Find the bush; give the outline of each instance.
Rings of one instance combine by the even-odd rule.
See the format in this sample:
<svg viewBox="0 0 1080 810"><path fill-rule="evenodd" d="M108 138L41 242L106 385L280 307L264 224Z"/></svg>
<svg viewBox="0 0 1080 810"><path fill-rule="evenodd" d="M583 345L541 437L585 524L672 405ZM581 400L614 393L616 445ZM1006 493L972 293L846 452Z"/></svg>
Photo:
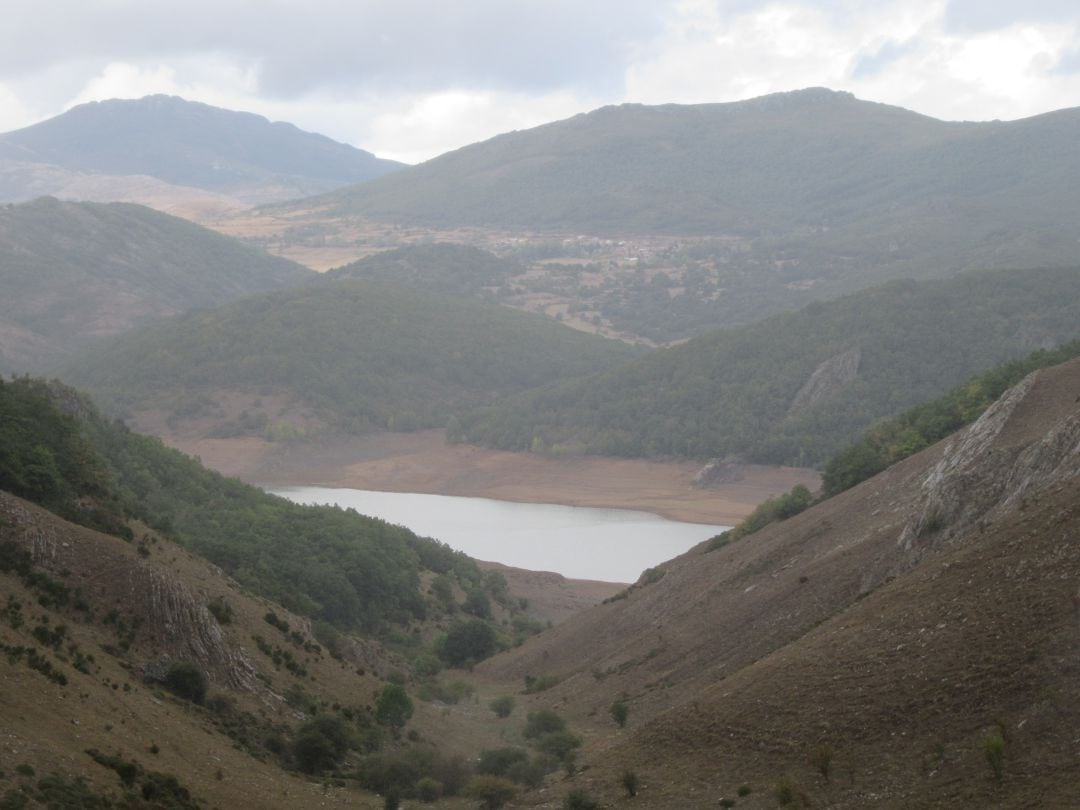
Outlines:
<svg viewBox="0 0 1080 810"><path fill-rule="evenodd" d="M588 793L581 789L575 789L564 798L563 805L564 810L596 810L599 806L597 802L588 795Z"/></svg>
<svg viewBox="0 0 1080 810"><path fill-rule="evenodd" d="M513 710L515 703L513 696L505 695L496 698L491 701L489 705L498 718L503 719L509 717Z"/></svg>
<svg viewBox="0 0 1080 810"><path fill-rule="evenodd" d="M611 705L610 709L610 713L613 719L620 728L624 727L629 715L629 708L624 701L618 700Z"/></svg>
<svg viewBox="0 0 1080 810"><path fill-rule="evenodd" d="M476 769L477 773L498 776L506 776L509 769L514 765L528 760L528 754L523 748L512 748L491 749L485 750L480 753Z"/></svg>
<svg viewBox="0 0 1080 810"><path fill-rule="evenodd" d="M620 781L628 796L632 798L636 796L639 785L639 781L635 772L631 770L627 770L622 775Z"/></svg>
<svg viewBox="0 0 1080 810"><path fill-rule="evenodd" d="M413 704L404 687L398 684L388 683L382 689L377 699L375 713L375 720L382 725L400 729L404 726L413 713Z"/></svg>
<svg viewBox="0 0 1080 810"><path fill-rule="evenodd" d="M487 623L479 619L475 619L457 624L450 628L441 646L440 656L447 665L453 667L464 667L471 662L475 663L494 655L498 647L496 632Z"/></svg>
<svg viewBox="0 0 1080 810"><path fill-rule="evenodd" d="M333 767L349 749L356 747L358 743L352 730L346 722L336 716L324 715L315 718L302 726L298 731L292 745L292 752L298 768L308 773L316 773Z"/></svg>
<svg viewBox="0 0 1080 810"><path fill-rule="evenodd" d="M526 724L522 735L527 739L537 738L548 733L566 731L566 722L553 709L541 709L527 715Z"/></svg>
<svg viewBox="0 0 1080 810"><path fill-rule="evenodd" d="M442 794L442 785L436 780L430 777L424 777L417 781L415 786L417 797L422 801L426 803L430 803L439 799Z"/></svg>
<svg viewBox="0 0 1080 810"><path fill-rule="evenodd" d="M999 781L1002 779L1003 773L1005 746L1005 739L1001 733L995 732L984 739L982 743L982 748L988 764L995 779Z"/></svg>
<svg viewBox="0 0 1080 810"><path fill-rule="evenodd" d="M463 792L466 797L480 801L486 810L499 810L518 793L518 787L513 783L501 777L481 775L473 778L466 786Z"/></svg>
<svg viewBox="0 0 1080 810"><path fill-rule="evenodd" d="M206 676L198 666L190 662L179 662L171 666L167 672L163 681L165 686L176 695L181 698L197 704L202 704L207 694L208 684Z"/></svg>
<svg viewBox="0 0 1080 810"><path fill-rule="evenodd" d="M810 755L810 763L822 776L826 783L830 781L829 776L831 763L833 755L832 749L826 745L822 745L815 748Z"/></svg>

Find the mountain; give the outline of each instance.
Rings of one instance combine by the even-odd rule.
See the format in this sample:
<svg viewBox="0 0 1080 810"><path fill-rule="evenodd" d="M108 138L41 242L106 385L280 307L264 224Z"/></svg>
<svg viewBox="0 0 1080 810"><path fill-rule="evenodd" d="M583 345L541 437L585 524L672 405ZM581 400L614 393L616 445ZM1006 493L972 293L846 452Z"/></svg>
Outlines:
<svg viewBox="0 0 1080 810"><path fill-rule="evenodd" d="M71 352L101 337L113 335L161 318L269 290L295 285L312 275L306 269L180 219L136 205L61 202L51 197L22 204L0 206L0 284L5 292L0 301L0 371L39 371L59 362Z"/></svg>
<svg viewBox="0 0 1080 810"><path fill-rule="evenodd" d="M328 429L361 432L377 429L406 430L443 425L456 410L496 399L553 380L570 378L611 366L636 353L626 344L582 334L541 317L475 301L411 289L402 285L342 279L256 297L174 319L93 348L67 364L64 378L131 412L164 414L172 427L184 425L205 435L263 435L274 439L301 438Z"/></svg>
<svg viewBox="0 0 1080 810"><path fill-rule="evenodd" d="M1080 579L1080 359L1030 375L996 401L974 424L836 497L721 548L706 543L643 577L635 588L478 667L479 679L495 688L543 675L550 689L525 700L525 713L553 707L585 737L580 771L561 791L584 790L604 806L620 802L627 770L636 775L638 802L651 807L778 806L907 807L1070 806L1075 726L1080 710L1075 689L1077 583ZM613 700L624 704L625 729L612 721Z"/></svg>
<svg viewBox="0 0 1080 810"><path fill-rule="evenodd" d="M457 417L447 430L452 439L507 449L594 453L603 455L708 458L737 454L751 461L807 465L822 462L874 422L941 393L980 370L1077 337L1080 320L1080 268L973 272L945 280L892 282L833 301L819 303L748 326L714 332L583 379L548 386Z"/></svg>
<svg viewBox="0 0 1080 810"><path fill-rule="evenodd" d="M403 164L378 158L370 153L300 129L288 123L270 121L255 114L226 110L176 97L157 95L135 100L112 100L79 105L56 117L0 136L0 176L9 180L0 190L0 199L15 200L56 192L80 177L152 178L183 190L197 189L250 203L279 200L319 193L348 184L362 182L400 169ZM41 181L42 172L57 174L51 181ZM41 188L41 182L55 187Z"/></svg>
<svg viewBox="0 0 1080 810"><path fill-rule="evenodd" d="M941 278L967 270L1080 265L1080 226L1068 214L1080 205L1080 154L1072 147L1080 136L1080 107L1009 122L948 122L819 88L721 104L605 107L573 118L492 138L373 181L267 211L282 215L280 242L316 253L322 242L349 243L359 216L383 239L396 227L432 230L443 240L467 240L536 259L526 284L504 284L495 292L510 302L526 288L548 295L551 308L571 323L582 322L660 344L676 342L720 326L743 324L897 278Z"/></svg>
<svg viewBox="0 0 1080 810"><path fill-rule="evenodd" d="M470 225L523 230L551 229L575 232L707 234L783 232L795 229L833 231L859 224L880 236L907 220L922 229L943 217L951 222L978 213L983 220L974 230L984 235L1001 226L1073 231L1065 203L1079 195L1070 179L1080 170L1080 158L1071 147L1080 129L1080 110L1070 109L1014 122L947 123L895 107L858 100L851 95L818 88L723 104L642 106L635 103L611 107L464 147L378 181L330 193L323 200L345 211L378 219L436 225Z"/></svg>

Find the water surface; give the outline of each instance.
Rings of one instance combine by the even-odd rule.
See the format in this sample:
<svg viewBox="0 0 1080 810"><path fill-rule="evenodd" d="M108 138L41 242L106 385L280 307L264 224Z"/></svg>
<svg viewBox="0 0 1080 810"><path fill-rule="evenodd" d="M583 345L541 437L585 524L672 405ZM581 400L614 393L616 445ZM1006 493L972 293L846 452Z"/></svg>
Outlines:
<svg viewBox="0 0 1080 810"><path fill-rule="evenodd" d="M408 527L419 535L433 537L477 559L494 561L525 569L554 571L569 577L622 582L634 582L642 570L677 555L729 527L677 522L650 513L626 510L508 502L488 499L409 493L395 493L324 487L287 487L267 490L302 504L334 504Z"/></svg>

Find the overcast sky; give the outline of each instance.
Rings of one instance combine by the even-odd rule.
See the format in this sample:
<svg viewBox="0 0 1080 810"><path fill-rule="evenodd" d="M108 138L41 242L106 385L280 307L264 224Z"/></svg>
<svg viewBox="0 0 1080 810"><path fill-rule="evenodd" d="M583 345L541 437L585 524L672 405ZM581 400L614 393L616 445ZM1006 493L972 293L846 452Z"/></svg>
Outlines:
<svg viewBox="0 0 1080 810"><path fill-rule="evenodd" d="M608 104L730 101L809 86L826 86L949 120L1012 119L1080 104L1080 2L1073 0L819 0L815 2L586 0L51 0L0 0L0 132L14 129L60 113L82 101L165 93L291 122L391 158L413 163L508 130L525 128Z"/></svg>

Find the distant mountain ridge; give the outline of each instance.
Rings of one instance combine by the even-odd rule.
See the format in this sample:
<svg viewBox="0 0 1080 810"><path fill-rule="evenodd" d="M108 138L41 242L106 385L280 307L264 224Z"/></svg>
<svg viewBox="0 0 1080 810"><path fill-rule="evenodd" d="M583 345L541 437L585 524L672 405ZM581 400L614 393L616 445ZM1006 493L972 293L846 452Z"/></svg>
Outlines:
<svg viewBox="0 0 1080 810"><path fill-rule="evenodd" d="M59 167L70 172L112 176L148 176L175 186L191 187L228 195L253 203L321 193L343 185L362 182L395 171L404 165L282 122L273 122L253 113L231 111L171 96L156 95L134 100L116 99L79 105L56 117L0 136L0 159L13 170L24 164ZM0 185L0 198L19 199L20 187Z"/></svg>
<svg viewBox="0 0 1080 810"><path fill-rule="evenodd" d="M645 232L705 234L798 228L835 228L856 223L873 224L894 209L908 217L945 216L982 210L983 215L1015 214L1019 224L1067 223L1064 212L1045 204L1028 207L1037 197L1074 200L1080 157L1072 147L1080 131L1080 109L1064 110L1014 122L944 122L894 106L859 100L847 93L814 88L732 103L647 106L633 103L607 107L528 130L508 133L446 154L377 182L334 192L323 199L342 210L378 218L438 225L463 224L508 228L588 229L616 233ZM1023 205L1013 207L1002 195L1024 195Z"/></svg>

